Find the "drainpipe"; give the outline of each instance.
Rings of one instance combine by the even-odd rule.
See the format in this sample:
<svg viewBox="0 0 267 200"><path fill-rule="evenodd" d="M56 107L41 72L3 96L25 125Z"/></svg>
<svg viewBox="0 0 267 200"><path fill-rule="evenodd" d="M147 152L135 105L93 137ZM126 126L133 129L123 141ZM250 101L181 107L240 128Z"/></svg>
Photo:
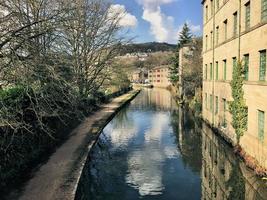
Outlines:
<svg viewBox="0 0 267 200"><path fill-rule="evenodd" d="M215 100L214 102L215 86L214 73L215 65L215 28L216 30L215 25L215 0L213 0L213 6L212 4L213 10L213 31L212 38L213 36L212 41L212 105L213 103L212 108L212 126L216 125L215 124L214 106L214 104Z"/></svg>
<svg viewBox="0 0 267 200"><path fill-rule="evenodd" d="M240 63L241 59L241 7L242 9L241 3L242 5L241 0L239 0L239 24L238 39L238 60Z"/></svg>

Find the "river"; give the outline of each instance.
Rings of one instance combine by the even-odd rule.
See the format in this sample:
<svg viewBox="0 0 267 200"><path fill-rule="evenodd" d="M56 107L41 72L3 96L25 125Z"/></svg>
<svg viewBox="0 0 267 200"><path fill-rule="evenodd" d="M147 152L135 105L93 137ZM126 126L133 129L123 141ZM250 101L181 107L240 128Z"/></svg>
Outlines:
<svg viewBox="0 0 267 200"><path fill-rule="evenodd" d="M176 105L169 91L162 89L144 89L131 103L120 111L117 115L104 129L97 144L89 155L80 180L76 194L76 200L87 200L91 199L110 200L162 199L169 200L227 199L240 200L244 199L253 200L267 200L267 182L259 178L250 170L233 154L233 150L202 121L193 117L192 113L187 110Z"/></svg>

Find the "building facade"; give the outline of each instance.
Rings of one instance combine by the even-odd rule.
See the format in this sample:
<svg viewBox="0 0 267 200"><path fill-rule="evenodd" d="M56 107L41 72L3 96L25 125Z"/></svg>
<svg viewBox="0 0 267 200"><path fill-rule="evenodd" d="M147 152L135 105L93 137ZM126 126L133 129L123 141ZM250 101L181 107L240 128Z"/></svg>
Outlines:
<svg viewBox="0 0 267 200"><path fill-rule="evenodd" d="M179 76L179 82L178 80L179 85L178 90L179 88L179 93L178 91L179 97L180 99L184 99L184 87L183 80L184 72L184 68L186 67L190 68L188 66L189 61L187 57L190 53L191 56L192 52L190 48L190 45L185 45L184 47L180 48L179 53L179 70L178 74Z"/></svg>
<svg viewBox="0 0 267 200"><path fill-rule="evenodd" d="M141 69L134 71L132 74L131 81L134 83L145 83L146 79L148 79L148 71L145 69Z"/></svg>
<svg viewBox="0 0 267 200"><path fill-rule="evenodd" d="M204 119L214 126L218 128L235 143L235 132L231 124L232 117L229 111L228 102L232 101L231 88L230 83L232 79L233 70L238 61L242 61L245 69L244 76L245 80L244 85L245 98L248 109L248 123L247 130L240 142L244 150L259 161L261 165L267 168L267 84L266 63L267 35L267 0L202 0L203 8L203 115Z"/></svg>
<svg viewBox="0 0 267 200"><path fill-rule="evenodd" d="M165 66L159 66L149 70L148 75L149 82L155 87L159 87L166 88L171 85L171 82L169 80L169 66L167 65L163 65Z"/></svg>

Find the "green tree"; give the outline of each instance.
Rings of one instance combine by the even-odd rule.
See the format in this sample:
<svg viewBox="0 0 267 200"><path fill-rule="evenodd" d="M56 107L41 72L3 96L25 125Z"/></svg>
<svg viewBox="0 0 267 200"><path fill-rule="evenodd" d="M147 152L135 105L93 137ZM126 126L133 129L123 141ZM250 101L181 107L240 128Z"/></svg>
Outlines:
<svg viewBox="0 0 267 200"><path fill-rule="evenodd" d="M179 35L178 45L178 49L182 48L184 45L190 43L192 41L192 37L193 37L190 29L187 23L185 23Z"/></svg>
<svg viewBox="0 0 267 200"><path fill-rule="evenodd" d="M171 83L175 85L179 80L179 74L178 76L179 70L179 50L177 50L174 55L175 56L171 57L171 64L169 68L169 79Z"/></svg>
<svg viewBox="0 0 267 200"><path fill-rule="evenodd" d="M245 103L243 86L244 76L244 67L241 62L238 62L234 68L233 75L233 80L231 81L231 85L233 101L229 102L230 113L232 114L232 125L235 130L237 142L238 145L240 141L240 140L247 128L247 107Z"/></svg>

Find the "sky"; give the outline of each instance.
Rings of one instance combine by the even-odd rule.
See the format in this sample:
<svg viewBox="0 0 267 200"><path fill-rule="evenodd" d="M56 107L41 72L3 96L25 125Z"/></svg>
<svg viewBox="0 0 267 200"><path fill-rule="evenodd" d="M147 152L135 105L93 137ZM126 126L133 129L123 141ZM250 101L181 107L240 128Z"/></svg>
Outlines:
<svg viewBox="0 0 267 200"><path fill-rule="evenodd" d="M120 23L121 26L128 30L129 37L133 37L135 42L139 43L156 41L159 42L165 42L169 43L176 44L179 38L179 33L184 23L187 22L189 25L193 34L198 36L202 34L202 6L200 0L112 0L112 9L117 10L124 12L124 14Z"/></svg>

